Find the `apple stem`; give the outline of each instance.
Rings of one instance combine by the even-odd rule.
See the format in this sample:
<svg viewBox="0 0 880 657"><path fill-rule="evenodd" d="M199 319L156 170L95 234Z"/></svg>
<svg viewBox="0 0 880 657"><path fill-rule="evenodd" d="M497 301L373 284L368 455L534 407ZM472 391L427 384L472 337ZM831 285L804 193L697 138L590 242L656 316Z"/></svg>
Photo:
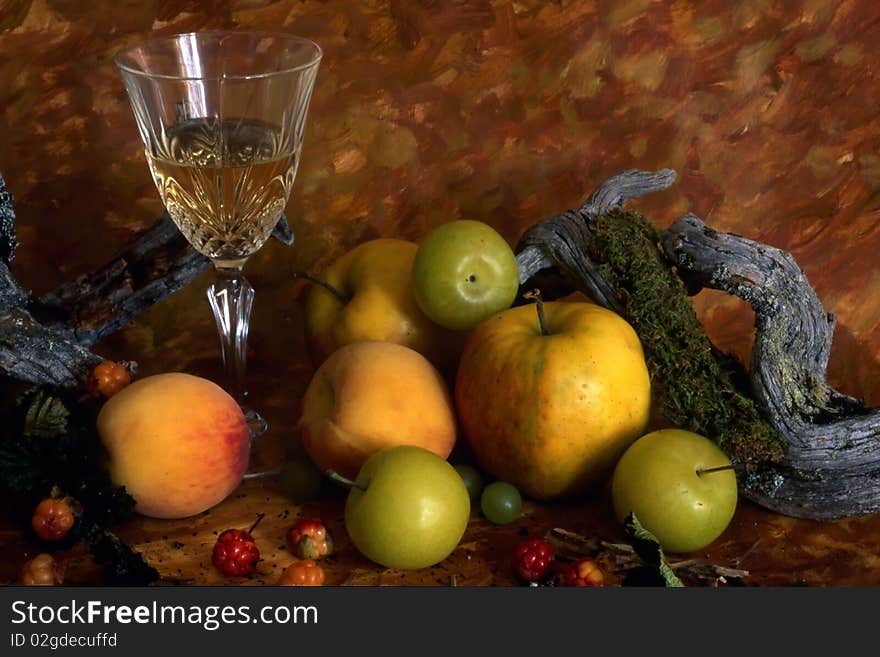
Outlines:
<svg viewBox="0 0 880 657"><path fill-rule="evenodd" d="M257 518L256 520L248 530L247 532L248 534L252 534L252 533L259 524L262 521L266 514L264 513L259 513L257 514Z"/></svg>
<svg viewBox="0 0 880 657"><path fill-rule="evenodd" d="M347 478L332 470L329 470L324 474L332 480L349 487L357 488L365 492L367 489L366 487L355 482Z"/></svg>
<svg viewBox="0 0 880 657"><path fill-rule="evenodd" d="M696 469L696 475L701 476L707 474L736 469L734 465L730 464L730 465L721 466L703 469Z"/></svg>
<svg viewBox="0 0 880 657"><path fill-rule="evenodd" d="M293 277L307 280L322 287L334 296L340 303L345 304L349 302L350 298L343 292L326 281L315 276L307 272L301 271L297 271L293 273Z"/></svg>
<svg viewBox="0 0 880 657"><path fill-rule="evenodd" d="M535 289L524 294L523 298L527 300L534 300L535 302L538 319L542 335L547 336L551 334L547 326L543 300L539 289Z"/></svg>

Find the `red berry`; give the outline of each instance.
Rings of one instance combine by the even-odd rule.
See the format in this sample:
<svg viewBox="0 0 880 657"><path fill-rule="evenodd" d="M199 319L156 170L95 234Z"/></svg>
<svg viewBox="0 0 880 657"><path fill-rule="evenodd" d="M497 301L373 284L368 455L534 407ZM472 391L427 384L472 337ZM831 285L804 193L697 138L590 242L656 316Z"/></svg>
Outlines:
<svg viewBox="0 0 880 657"><path fill-rule="evenodd" d="M588 587L600 587L604 585L604 576L601 570L593 560L584 558L564 565L560 570L559 577L559 583L563 586Z"/></svg>
<svg viewBox="0 0 880 657"><path fill-rule="evenodd" d="M43 499L35 509L31 521L32 528L39 538L46 541L58 541L65 538L75 523L76 517L71 503L67 499L51 498Z"/></svg>
<svg viewBox="0 0 880 657"><path fill-rule="evenodd" d="M300 519L288 530L287 537L289 549L300 559L316 559L331 554L333 550L333 541L324 524L319 519Z"/></svg>
<svg viewBox="0 0 880 657"><path fill-rule="evenodd" d="M288 566L279 578L278 583L279 586L322 586L325 580L325 574L321 566L312 560L307 559L305 560L297 561Z"/></svg>
<svg viewBox="0 0 880 657"><path fill-rule="evenodd" d="M131 383L131 375L129 371L123 364L112 361L103 361L94 368L88 380L88 389L91 394L96 395L100 394L107 398L111 397L120 391Z"/></svg>
<svg viewBox="0 0 880 657"><path fill-rule="evenodd" d="M220 534L213 549L212 558L213 565L222 573L229 576L252 576L256 569L256 564L260 557L260 553L252 535L247 531L236 529L227 529Z"/></svg>
<svg viewBox="0 0 880 657"><path fill-rule="evenodd" d="M541 539L534 538L522 541L516 548L514 566L517 576L525 582L539 582L547 576L553 563L555 556L553 548L549 543Z"/></svg>

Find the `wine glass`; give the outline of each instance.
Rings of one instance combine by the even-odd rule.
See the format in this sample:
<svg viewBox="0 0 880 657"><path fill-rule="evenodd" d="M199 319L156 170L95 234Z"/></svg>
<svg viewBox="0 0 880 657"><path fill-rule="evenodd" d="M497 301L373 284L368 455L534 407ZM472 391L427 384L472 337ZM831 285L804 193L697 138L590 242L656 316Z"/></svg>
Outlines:
<svg viewBox="0 0 880 657"><path fill-rule="evenodd" d="M248 332L254 292L243 274L244 263L267 241L286 206L297 171L309 103L322 52L318 45L304 38L277 32L237 31L207 31L154 39L124 49L115 58L132 106L154 182L171 218L192 246L212 261L216 278L207 293L217 324L229 390L241 405L253 439L264 433L268 425L248 404L245 374Z"/></svg>

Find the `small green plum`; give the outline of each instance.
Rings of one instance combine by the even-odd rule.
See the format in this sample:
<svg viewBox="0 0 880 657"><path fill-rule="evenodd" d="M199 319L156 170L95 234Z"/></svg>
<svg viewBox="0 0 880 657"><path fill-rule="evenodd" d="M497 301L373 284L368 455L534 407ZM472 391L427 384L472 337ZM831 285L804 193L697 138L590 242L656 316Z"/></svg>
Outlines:
<svg viewBox="0 0 880 657"><path fill-rule="evenodd" d="M415 300L425 315L438 325L454 330L469 330L490 316L511 306L519 290L519 274L515 255L506 240L493 228L486 223L468 220L459 220L444 224L430 232L420 244L413 263L411 283Z"/></svg>
<svg viewBox="0 0 880 657"><path fill-rule="evenodd" d="M496 481L486 486L483 490L481 497L481 509L485 517L494 524L503 525L514 521L520 516L522 505L521 495L516 487L509 483L501 481Z"/></svg>
<svg viewBox="0 0 880 657"><path fill-rule="evenodd" d="M619 460L613 475L611 490L615 514L621 521L632 511L644 527L656 536L664 550L676 553L689 553L706 547L723 533L733 518L737 503L737 482L730 459L709 439L691 432L677 429L666 429L647 434L632 444Z"/></svg>
<svg viewBox="0 0 880 657"><path fill-rule="evenodd" d="M281 489L284 495L293 501L298 503L312 501L320 496L323 484L323 475L307 457L299 457L288 461L283 464L279 478Z"/></svg>
<svg viewBox="0 0 880 657"><path fill-rule="evenodd" d="M470 500L463 480L446 460L426 449L414 446L399 446L384 449L371 455L361 468L355 481L347 483L351 486L345 505L345 526L352 543L367 558L388 568L417 569L429 567L443 560L456 548L464 533L470 517Z"/></svg>
<svg viewBox="0 0 880 657"><path fill-rule="evenodd" d="M484 486L483 477L479 470L474 466L467 464L456 464L454 467L461 477L468 491L471 500L475 500L479 498Z"/></svg>

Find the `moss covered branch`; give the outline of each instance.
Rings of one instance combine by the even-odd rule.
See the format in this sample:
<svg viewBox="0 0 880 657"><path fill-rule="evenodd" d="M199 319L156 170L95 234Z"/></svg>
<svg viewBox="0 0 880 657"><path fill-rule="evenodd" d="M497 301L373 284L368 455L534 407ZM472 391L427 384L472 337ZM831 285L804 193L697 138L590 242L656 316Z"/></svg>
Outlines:
<svg viewBox="0 0 880 657"><path fill-rule="evenodd" d="M709 340L698 319L681 280L668 265L658 246L662 240L662 232L638 213L614 210L607 214L596 217L594 223L596 256L603 258L598 270L620 293L624 314L640 336L655 388L662 403L662 414L676 425L713 438L722 449L737 461L777 460L783 455L783 437L767 422L747 388L746 373L737 362L717 351Z"/></svg>
<svg viewBox="0 0 880 657"><path fill-rule="evenodd" d="M715 350L701 326L681 280L669 266L659 246L662 241L662 232L638 213L612 208L598 215L572 211L543 222L527 233L522 244L545 245L564 236L578 235L576 239L564 239L564 253L576 261L577 267L569 267L569 262L556 260L561 272L571 285L596 299L593 287L602 290L600 303L618 312L630 322L641 339L654 390L665 418L679 426L713 438L732 458L746 462L779 459L784 445L781 436L763 417L755 401L740 384L748 379L741 367ZM583 284L581 269L589 270L588 285Z"/></svg>

